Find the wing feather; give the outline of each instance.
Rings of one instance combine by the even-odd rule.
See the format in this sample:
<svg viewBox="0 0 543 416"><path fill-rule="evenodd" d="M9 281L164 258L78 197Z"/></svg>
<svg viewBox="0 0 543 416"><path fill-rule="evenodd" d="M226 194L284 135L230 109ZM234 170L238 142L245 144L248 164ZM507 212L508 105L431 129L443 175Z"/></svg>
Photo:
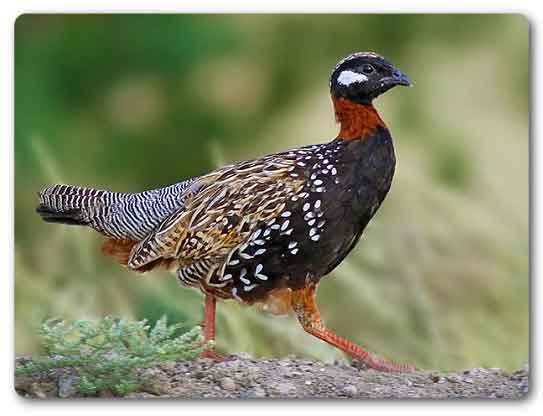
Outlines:
<svg viewBox="0 0 543 416"><path fill-rule="evenodd" d="M259 160L245 162L220 169L198 179L197 191L186 197L183 207L166 219L151 233L135 247L127 265L133 269L138 269L161 258L168 259L176 259L179 265L179 275L186 283L196 285L213 281L215 286L226 286L229 282L223 274L230 255L246 242L258 225L275 217L284 209L286 200L297 193L303 186L303 179L288 177L294 166L295 159L295 158L271 156Z"/></svg>

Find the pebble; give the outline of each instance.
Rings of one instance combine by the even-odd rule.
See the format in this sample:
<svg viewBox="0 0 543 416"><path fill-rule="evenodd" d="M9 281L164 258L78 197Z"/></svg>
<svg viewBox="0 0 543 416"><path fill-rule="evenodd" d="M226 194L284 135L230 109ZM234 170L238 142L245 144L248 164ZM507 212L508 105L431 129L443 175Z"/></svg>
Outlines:
<svg viewBox="0 0 543 416"><path fill-rule="evenodd" d="M237 387L235 381L228 377L225 377L221 379L219 383L224 390L231 391L236 390Z"/></svg>
<svg viewBox="0 0 543 416"><path fill-rule="evenodd" d="M527 394L529 391L529 384L528 379L524 379L521 383L518 384L518 387L521 392L525 394Z"/></svg>
<svg viewBox="0 0 543 416"><path fill-rule="evenodd" d="M48 396L45 391L41 387L39 384L40 383L33 383L30 390L37 398L44 399L48 398Z"/></svg>
<svg viewBox="0 0 543 416"><path fill-rule="evenodd" d="M70 375L67 375L59 377L58 382L58 396L62 398L74 397L78 392L78 388L80 379L78 376Z"/></svg>
<svg viewBox="0 0 543 416"><path fill-rule="evenodd" d="M358 392L358 389L353 385L348 385L343 388L343 392L346 396L351 397L355 396Z"/></svg>
<svg viewBox="0 0 543 416"><path fill-rule="evenodd" d="M455 375L451 376L447 376L446 378L449 382L454 383L461 383L461 378Z"/></svg>
<svg viewBox="0 0 543 416"><path fill-rule="evenodd" d="M265 390L258 386L242 392L240 396L241 398L245 398L249 399L254 398L265 398L266 394Z"/></svg>
<svg viewBox="0 0 543 416"><path fill-rule="evenodd" d="M285 382L277 385L277 389L280 394L285 396L296 392L296 387L291 383Z"/></svg>

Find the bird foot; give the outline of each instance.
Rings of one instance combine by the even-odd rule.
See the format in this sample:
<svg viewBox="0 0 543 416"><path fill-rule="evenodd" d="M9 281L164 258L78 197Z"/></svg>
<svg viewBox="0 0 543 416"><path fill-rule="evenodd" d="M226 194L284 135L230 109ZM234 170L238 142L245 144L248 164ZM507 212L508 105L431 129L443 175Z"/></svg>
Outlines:
<svg viewBox="0 0 543 416"><path fill-rule="evenodd" d="M383 358L371 354L363 358L353 357L353 364L358 368L366 368L373 369L379 371L386 372L390 372L407 373L414 372L418 370L414 365L406 363L402 364L387 360Z"/></svg>
<svg viewBox="0 0 543 416"><path fill-rule="evenodd" d="M326 327L322 322L316 302L316 285L312 284L292 292L291 302L292 307L305 331L314 336L338 348L352 357L352 358L361 362L366 366L377 371L390 372L411 372L416 371L415 367L409 364L399 364L386 360L367 351L360 346L340 336Z"/></svg>

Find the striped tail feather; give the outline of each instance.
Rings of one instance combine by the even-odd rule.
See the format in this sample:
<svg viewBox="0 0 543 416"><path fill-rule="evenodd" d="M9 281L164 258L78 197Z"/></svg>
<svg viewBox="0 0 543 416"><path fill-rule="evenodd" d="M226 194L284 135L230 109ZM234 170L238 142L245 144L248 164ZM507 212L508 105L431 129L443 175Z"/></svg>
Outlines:
<svg viewBox="0 0 543 416"><path fill-rule="evenodd" d="M121 240L141 241L163 221L182 207L185 193L191 186L195 182L191 179L165 187L136 193L123 193L84 187L68 185L53 185L42 190L39 194L39 204L37 211L44 221L64 224L89 226L108 237Z"/></svg>
<svg viewBox="0 0 543 416"><path fill-rule="evenodd" d="M39 194L39 205L36 210L44 221L75 225L88 225L93 226L95 222L94 219L99 216L105 214L108 207L122 199L124 194L109 191L70 185L53 185L42 190Z"/></svg>
<svg viewBox="0 0 543 416"><path fill-rule="evenodd" d="M71 225L89 225L89 222L83 218L82 214L80 209L69 210L60 212L51 209L44 206L40 205L36 210L45 222L49 222L66 224Z"/></svg>

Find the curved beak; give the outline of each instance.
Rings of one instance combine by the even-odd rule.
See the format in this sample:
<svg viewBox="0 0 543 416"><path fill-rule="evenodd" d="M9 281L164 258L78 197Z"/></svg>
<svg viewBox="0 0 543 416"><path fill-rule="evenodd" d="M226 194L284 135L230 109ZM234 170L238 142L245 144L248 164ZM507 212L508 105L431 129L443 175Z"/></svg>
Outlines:
<svg viewBox="0 0 543 416"><path fill-rule="evenodd" d="M392 69L389 76L386 76L380 79L380 81L376 87L371 93L371 96L374 98L380 95L394 87L399 85L406 86L412 86L412 82L409 77L399 70L393 67L390 69Z"/></svg>
<svg viewBox="0 0 543 416"><path fill-rule="evenodd" d="M401 71L395 68L392 72L392 76L386 78L387 82L393 85L412 86L412 82L408 76Z"/></svg>

